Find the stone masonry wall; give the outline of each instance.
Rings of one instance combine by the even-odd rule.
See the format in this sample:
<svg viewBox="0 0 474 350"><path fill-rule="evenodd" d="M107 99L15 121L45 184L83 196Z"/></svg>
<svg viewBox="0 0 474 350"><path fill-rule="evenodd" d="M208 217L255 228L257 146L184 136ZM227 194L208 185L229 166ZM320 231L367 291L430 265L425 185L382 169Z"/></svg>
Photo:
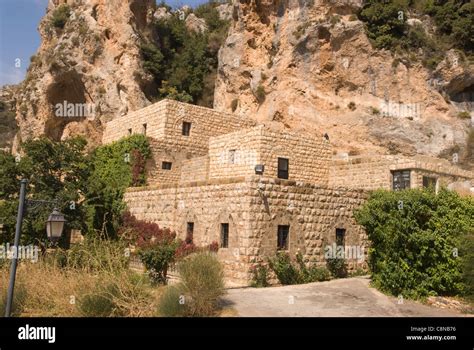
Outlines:
<svg viewBox="0 0 474 350"><path fill-rule="evenodd" d="M235 285L247 285L251 277L249 270L252 265L277 252L277 233L278 225L290 225L289 252L293 257L299 249L307 262L324 265L324 247L335 242L335 228L346 228L346 245L363 247L363 254L367 254L367 238L362 228L355 223L352 213L367 197L364 191L341 189L331 189L306 183L254 176L213 180L175 186L169 185L128 189L125 195L125 201L131 213L140 219L154 222L177 231L179 237L184 238L187 222L194 222L194 241L197 245L204 246L214 241L220 242L220 223L229 223L229 247L219 249L218 256L224 265L226 279ZM351 269L364 266L365 262L348 260Z"/></svg>
<svg viewBox="0 0 474 350"><path fill-rule="evenodd" d="M360 190L350 190L342 188L331 188L299 182L267 178L251 184L251 212L255 214L250 217L250 226L252 234L249 238L252 242L254 259L260 259L264 256L270 256L274 254L277 246L277 235L278 225L289 225L289 252L292 257L299 251L303 254L304 260L310 263L321 265L325 264L325 247L334 245L336 238L336 228L346 229L345 245L359 250L363 256L362 260L347 258L350 270L365 267L367 254L368 238L362 227L357 224L353 216L353 211L364 203L367 197L367 192Z"/></svg>
<svg viewBox="0 0 474 350"><path fill-rule="evenodd" d="M251 119L238 115L216 111L212 109L166 99L108 122L105 129L103 137L103 143L109 143L129 135L130 128L133 133L144 133L143 125L146 124L146 135L153 138L161 140L166 140L172 149L179 150L182 148L192 148L200 153L207 152L209 137L225 134L245 128L255 126L256 122ZM190 136L186 136L182 135L182 130L183 122L191 122Z"/></svg>
<svg viewBox="0 0 474 350"><path fill-rule="evenodd" d="M243 130L229 134L211 138L209 142L209 156L210 160L209 171L209 179L215 179L233 176L250 176L255 174L255 165L260 164L265 165L264 176L277 178L278 157L289 158L289 180L302 181L321 184L327 184L328 180L331 149L331 145L322 138L318 139L311 135L299 134L283 131L274 131L264 126L259 126L254 128Z"/></svg>
<svg viewBox="0 0 474 350"><path fill-rule="evenodd" d="M118 117L107 123L103 134L102 143L105 144L118 140L129 135L129 131L131 128L132 134L139 133L144 133L143 124L146 124L146 135L158 139L164 137L168 100L164 100L159 102L138 110L131 112L127 115Z"/></svg>
<svg viewBox="0 0 474 350"><path fill-rule="evenodd" d="M191 185L146 187L128 189L124 198L131 213L140 219L158 223L162 227L168 227L176 231L179 237L184 240L187 222L194 222L194 243L199 246L205 246L215 241L220 243L220 223L229 223L229 247L219 249L218 256L224 265L225 278L235 284L243 285L247 284L247 274L250 266L249 261L239 254L239 249L246 250L250 242L246 237L250 236L248 218L252 215L249 210L250 206L249 193L250 184L245 182L243 177L217 181L195 183Z"/></svg>
<svg viewBox="0 0 474 350"><path fill-rule="evenodd" d="M202 156L193 158L188 160L185 160L182 165L180 181L182 183L194 182L199 181L207 181L209 177L209 158L206 154L206 156Z"/></svg>
<svg viewBox="0 0 474 350"><path fill-rule="evenodd" d="M207 152L209 145L209 138L215 136L221 135L247 128L255 126L256 122L248 118L233 114L216 111L212 109L174 101L168 101L167 106L167 115L165 127L165 137L175 150L179 150L185 147L191 147L200 152ZM187 122L191 123L190 136L182 136L182 128L183 122Z"/></svg>
<svg viewBox="0 0 474 350"><path fill-rule="evenodd" d="M447 185L452 182L469 180L473 185L474 173L464 170L452 165L445 160L422 157L410 158L399 156L384 156L377 155L370 157L366 156L362 157L351 157L345 160L338 159L333 161L330 171L329 186L342 186L350 188L359 188L368 190L383 189L392 189L392 171L397 170L411 170L411 188L419 188L423 187L423 176L429 176L438 178L441 185Z"/></svg>

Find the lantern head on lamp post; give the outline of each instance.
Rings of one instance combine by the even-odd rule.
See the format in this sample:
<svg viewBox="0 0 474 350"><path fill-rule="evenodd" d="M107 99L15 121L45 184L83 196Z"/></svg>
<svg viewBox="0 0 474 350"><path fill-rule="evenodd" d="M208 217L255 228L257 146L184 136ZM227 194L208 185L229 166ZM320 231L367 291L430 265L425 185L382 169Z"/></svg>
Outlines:
<svg viewBox="0 0 474 350"><path fill-rule="evenodd" d="M63 214L62 214L57 210L59 209L54 208L53 212L50 214L46 223L47 236L50 241L54 243L58 242L58 241L62 234L64 228L64 224L66 221Z"/></svg>

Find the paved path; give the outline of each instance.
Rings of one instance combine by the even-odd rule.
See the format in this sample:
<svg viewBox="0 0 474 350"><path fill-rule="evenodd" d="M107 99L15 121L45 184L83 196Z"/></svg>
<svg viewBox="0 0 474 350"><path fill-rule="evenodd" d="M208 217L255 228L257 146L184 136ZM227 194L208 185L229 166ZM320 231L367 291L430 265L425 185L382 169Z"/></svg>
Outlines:
<svg viewBox="0 0 474 350"><path fill-rule="evenodd" d="M356 277L302 285L262 288L251 288L229 289L223 301L225 306L234 308L239 316L259 317L270 316L274 317L285 316L309 316L313 317L362 316L368 317L373 316L407 316L430 317L442 316L446 317L453 316L467 316L453 310L431 307L417 302L404 300L403 304L398 304L398 298L389 297L369 286L369 277Z"/></svg>

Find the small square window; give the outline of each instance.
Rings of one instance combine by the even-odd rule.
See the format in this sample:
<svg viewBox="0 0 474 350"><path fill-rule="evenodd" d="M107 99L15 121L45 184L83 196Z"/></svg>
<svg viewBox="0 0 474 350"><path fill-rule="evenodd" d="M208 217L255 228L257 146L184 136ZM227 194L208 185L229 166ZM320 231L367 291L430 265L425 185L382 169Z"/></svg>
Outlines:
<svg viewBox="0 0 474 350"><path fill-rule="evenodd" d="M285 158L278 158L278 178L284 179L288 179L289 177L289 159Z"/></svg>
<svg viewBox="0 0 474 350"><path fill-rule="evenodd" d="M345 244L345 238L346 230L342 228L336 228L336 245L339 246L344 246Z"/></svg>
<svg viewBox="0 0 474 350"><path fill-rule="evenodd" d="M289 227L289 225L278 225L277 240L277 250L288 250Z"/></svg>
<svg viewBox="0 0 474 350"><path fill-rule="evenodd" d="M165 170L171 170L172 166L172 163L170 162L162 162L162 169Z"/></svg>
<svg viewBox="0 0 474 350"><path fill-rule="evenodd" d="M185 136L190 136L191 124L190 122L183 122L182 127L182 135Z"/></svg>
<svg viewBox="0 0 474 350"><path fill-rule="evenodd" d="M228 248L229 238L229 224L227 223L221 223L221 248Z"/></svg>

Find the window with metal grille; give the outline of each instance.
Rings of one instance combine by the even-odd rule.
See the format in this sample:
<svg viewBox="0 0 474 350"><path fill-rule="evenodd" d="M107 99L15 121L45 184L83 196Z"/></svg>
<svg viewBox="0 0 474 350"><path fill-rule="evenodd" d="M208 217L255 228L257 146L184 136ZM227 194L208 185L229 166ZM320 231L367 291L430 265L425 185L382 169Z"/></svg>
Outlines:
<svg viewBox="0 0 474 350"><path fill-rule="evenodd" d="M346 229L340 228L336 228L336 245L339 246L344 246L345 244L345 239Z"/></svg>
<svg viewBox="0 0 474 350"><path fill-rule="evenodd" d="M164 161L163 163L162 161L162 169L165 170L171 170L172 166L172 164L173 163Z"/></svg>
<svg viewBox="0 0 474 350"><path fill-rule="evenodd" d="M183 122L182 127L182 135L185 136L189 136L190 134L191 127L191 123L189 122Z"/></svg>
<svg viewBox="0 0 474 350"><path fill-rule="evenodd" d="M289 159L285 158L278 158L278 178L284 179L288 179L289 175Z"/></svg>
<svg viewBox="0 0 474 350"><path fill-rule="evenodd" d="M394 171L392 172L393 178L393 190L397 191L407 189L411 188L410 187L410 170L403 170L399 171Z"/></svg>
<svg viewBox="0 0 474 350"><path fill-rule="evenodd" d="M289 226L290 225L278 225L277 240L277 249L280 250L288 250L289 227Z"/></svg>
<svg viewBox="0 0 474 350"><path fill-rule="evenodd" d="M221 223L221 248L228 248L229 238L229 224L227 223Z"/></svg>

